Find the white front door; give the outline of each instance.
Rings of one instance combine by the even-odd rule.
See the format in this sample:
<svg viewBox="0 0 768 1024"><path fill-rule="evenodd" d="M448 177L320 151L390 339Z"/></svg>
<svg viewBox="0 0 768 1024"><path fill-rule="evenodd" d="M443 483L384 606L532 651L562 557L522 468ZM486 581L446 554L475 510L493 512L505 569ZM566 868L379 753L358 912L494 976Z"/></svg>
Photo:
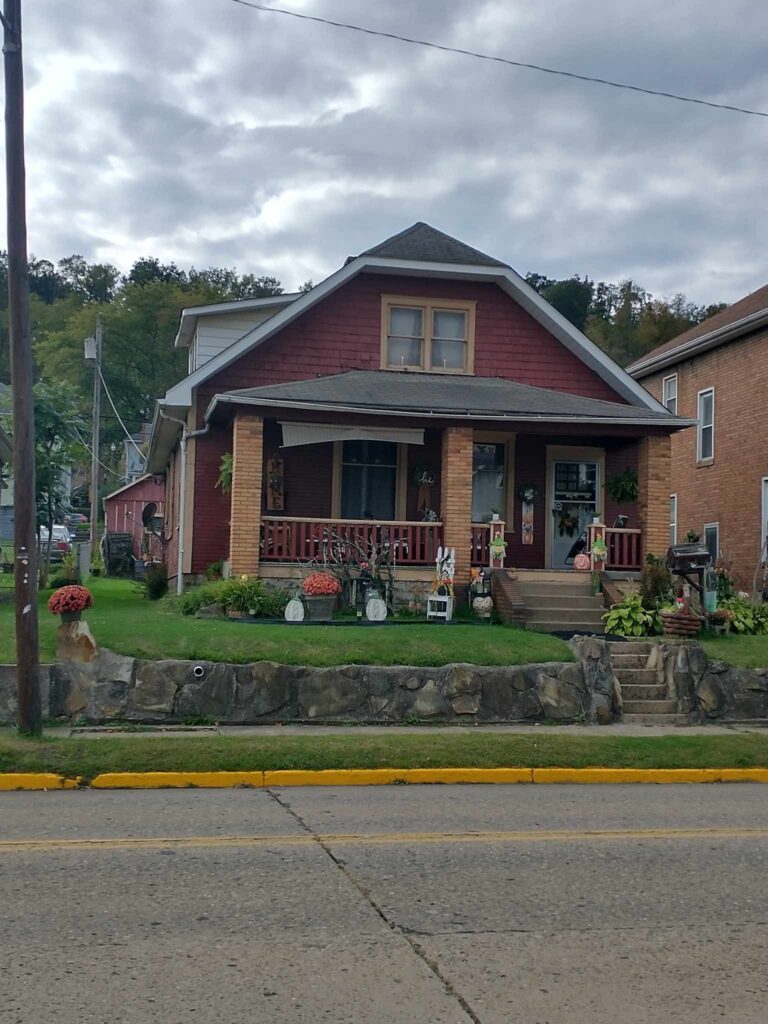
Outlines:
<svg viewBox="0 0 768 1024"><path fill-rule="evenodd" d="M588 526L599 513L599 463L594 459L553 459L551 466L550 492L552 496L551 522L550 567L554 569L571 568L575 554L588 549Z"/></svg>

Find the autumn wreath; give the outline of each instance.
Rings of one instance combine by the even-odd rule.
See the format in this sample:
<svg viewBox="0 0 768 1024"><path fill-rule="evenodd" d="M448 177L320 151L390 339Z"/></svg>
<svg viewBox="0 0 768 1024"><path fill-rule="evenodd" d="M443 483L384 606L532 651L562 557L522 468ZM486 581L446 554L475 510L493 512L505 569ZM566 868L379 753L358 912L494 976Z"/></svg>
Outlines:
<svg viewBox="0 0 768 1024"><path fill-rule="evenodd" d="M68 613L77 613L85 610L93 605L93 597L88 589L79 585L69 585L56 590L48 602L49 613L62 615Z"/></svg>

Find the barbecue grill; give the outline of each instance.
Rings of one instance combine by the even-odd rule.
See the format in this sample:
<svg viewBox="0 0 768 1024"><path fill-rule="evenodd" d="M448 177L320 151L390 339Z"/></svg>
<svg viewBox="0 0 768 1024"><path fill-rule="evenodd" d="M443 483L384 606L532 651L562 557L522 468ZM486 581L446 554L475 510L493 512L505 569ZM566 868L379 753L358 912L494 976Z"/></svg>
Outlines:
<svg viewBox="0 0 768 1024"><path fill-rule="evenodd" d="M711 562L711 555L706 545L699 543L685 543L673 545L668 549L666 563L670 571L678 575L684 575L691 572L700 572L708 568Z"/></svg>

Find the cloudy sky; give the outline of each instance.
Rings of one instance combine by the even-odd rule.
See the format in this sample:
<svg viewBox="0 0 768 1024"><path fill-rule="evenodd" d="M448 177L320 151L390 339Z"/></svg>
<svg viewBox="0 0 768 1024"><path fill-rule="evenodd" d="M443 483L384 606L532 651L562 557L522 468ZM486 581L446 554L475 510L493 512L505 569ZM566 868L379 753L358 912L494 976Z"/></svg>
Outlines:
<svg viewBox="0 0 768 1024"><path fill-rule="evenodd" d="M35 0L25 3L30 250L54 259L75 252L127 268L136 257L151 254L187 266L230 265L244 272L275 274L289 289L308 278L321 280L344 260L415 221L424 220L526 271L617 280L630 275L658 295L684 291L696 301L732 300L766 282L768 120L649 97L456 56L244 8L230 0ZM282 7L522 60L768 111L768 5L750 0L362 0L282 0Z"/></svg>

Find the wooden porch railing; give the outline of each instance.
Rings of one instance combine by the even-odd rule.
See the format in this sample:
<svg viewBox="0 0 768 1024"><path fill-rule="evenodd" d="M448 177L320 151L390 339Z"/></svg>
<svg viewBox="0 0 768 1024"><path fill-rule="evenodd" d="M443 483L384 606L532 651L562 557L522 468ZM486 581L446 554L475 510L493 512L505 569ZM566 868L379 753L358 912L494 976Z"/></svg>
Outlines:
<svg viewBox="0 0 768 1024"><path fill-rule="evenodd" d="M443 524L432 522L385 521L281 517L267 516L262 518L261 559L266 562L303 562L315 559L321 559L333 549L334 556L340 559L361 557L356 550L369 551L372 546L391 549L393 565L432 565L443 540Z"/></svg>
<svg viewBox="0 0 768 1024"><path fill-rule="evenodd" d="M604 527L604 536L607 549L606 569L618 571L637 571L641 569L641 529Z"/></svg>

